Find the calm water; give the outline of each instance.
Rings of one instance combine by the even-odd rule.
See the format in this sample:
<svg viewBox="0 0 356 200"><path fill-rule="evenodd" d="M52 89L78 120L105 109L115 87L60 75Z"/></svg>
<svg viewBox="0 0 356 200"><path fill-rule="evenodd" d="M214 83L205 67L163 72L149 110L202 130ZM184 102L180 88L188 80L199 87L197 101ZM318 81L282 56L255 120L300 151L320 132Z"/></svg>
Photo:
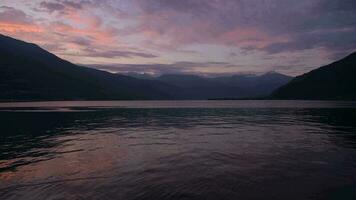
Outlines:
<svg viewBox="0 0 356 200"><path fill-rule="evenodd" d="M145 199L279 199L356 199L356 103L350 102L262 101L145 101L141 102L50 102L7 104L0 103L0 199L27 199L118 199L122 200Z"/></svg>

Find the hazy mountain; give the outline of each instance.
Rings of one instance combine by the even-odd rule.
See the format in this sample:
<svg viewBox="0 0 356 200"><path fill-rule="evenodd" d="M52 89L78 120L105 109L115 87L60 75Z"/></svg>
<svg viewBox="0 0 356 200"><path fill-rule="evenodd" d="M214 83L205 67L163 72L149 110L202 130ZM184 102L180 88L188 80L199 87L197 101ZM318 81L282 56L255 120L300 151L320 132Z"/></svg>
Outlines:
<svg viewBox="0 0 356 200"><path fill-rule="evenodd" d="M336 100L356 100L356 52L340 60L325 66L319 68L310 72L294 78L291 82L275 91L272 96L273 98L282 99L309 99L313 100L316 99L323 100L321 99Z"/></svg>
<svg viewBox="0 0 356 200"><path fill-rule="evenodd" d="M268 95L274 89L286 83L290 77L276 73L269 73L259 76L241 75L213 78L209 78L195 75L173 74L169 74L156 77L149 74L128 74L124 75L116 74L76 65L62 59L48 52L36 45L17 40L0 34L0 101L46 100L102 100L147 99L203 99L226 98L245 98Z"/></svg>
<svg viewBox="0 0 356 200"><path fill-rule="evenodd" d="M222 98L244 98L261 97L270 95L272 91L289 82L293 78L288 76L274 72L270 72L262 75L242 75L244 74L237 75L218 77L213 78L211 77L205 77L197 75L181 74L167 74L157 77L149 76L148 79L155 80L179 87L181 90L175 91L172 95L178 98L197 99ZM141 78L148 78L145 76L141 76ZM138 77L135 73L133 76Z"/></svg>
<svg viewBox="0 0 356 200"><path fill-rule="evenodd" d="M2 35L0 35L0 100L4 101L19 100L57 100L90 99L164 99L173 98L163 91L173 90L173 87L154 81L145 80L132 78L127 76L117 75L102 71L75 65L56 56L46 51L34 44L28 43Z"/></svg>
<svg viewBox="0 0 356 200"><path fill-rule="evenodd" d="M270 72L260 75L235 75L228 77L219 77L214 79L218 81L226 84L232 86L237 86L249 92L250 96L258 97L261 96L267 96L271 94L274 90L284 85L289 82L292 78L292 77L282 74L275 72Z"/></svg>
<svg viewBox="0 0 356 200"><path fill-rule="evenodd" d="M135 78L141 79L152 80L156 78L156 77L150 74L146 73L140 73L132 72L128 72L126 73L118 73L120 76L120 74L122 75L129 76Z"/></svg>
<svg viewBox="0 0 356 200"><path fill-rule="evenodd" d="M155 80L158 80L167 84L176 86L180 88L180 90L176 91L173 95L177 96L177 98L182 99L203 99L226 98L244 98L250 96L249 92L244 90L237 86L228 85L217 81L216 80L195 75L177 74L166 74L168 75L163 75L156 78Z"/></svg>

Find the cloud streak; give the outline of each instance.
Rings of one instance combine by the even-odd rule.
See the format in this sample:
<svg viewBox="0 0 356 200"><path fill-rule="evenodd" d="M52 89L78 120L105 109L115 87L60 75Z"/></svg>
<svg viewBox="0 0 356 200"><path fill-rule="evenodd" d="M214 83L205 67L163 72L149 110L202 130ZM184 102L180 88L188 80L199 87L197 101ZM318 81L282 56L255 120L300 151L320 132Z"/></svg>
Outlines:
<svg viewBox="0 0 356 200"><path fill-rule="evenodd" d="M105 51L101 51L90 49L85 49L82 54L78 55L81 56L95 57L108 58L118 58L122 57L129 58L135 57L152 58L159 57L157 56L152 54L140 52L130 51L123 51L113 50ZM70 55L79 56L76 54L68 54Z"/></svg>
<svg viewBox="0 0 356 200"><path fill-rule="evenodd" d="M189 74L210 75L214 76L217 75L226 74L237 73L236 68L240 68L244 70L239 72L249 73L253 73L243 66L233 65L229 63L221 62L204 62L200 63L196 62L177 62L170 64L117 64L115 63L111 64L97 65L99 64L91 65L86 65L88 66L102 70L109 71L115 73L127 73L131 72L138 73L143 73L155 75L168 74ZM220 69L220 73L216 73L216 69ZM221 70L224 69L224 71Z"/></svg>

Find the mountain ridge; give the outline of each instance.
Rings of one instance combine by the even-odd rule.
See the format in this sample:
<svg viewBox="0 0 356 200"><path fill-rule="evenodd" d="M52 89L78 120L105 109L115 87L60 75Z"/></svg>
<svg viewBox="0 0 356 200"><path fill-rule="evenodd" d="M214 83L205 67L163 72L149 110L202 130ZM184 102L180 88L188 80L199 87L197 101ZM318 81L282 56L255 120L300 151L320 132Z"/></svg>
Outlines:
<svg viewBox="0 0 356 200"><path fill-rule="evenodd" d="M121 76L102 71L73 64L54 55L44 50L37 45L8 37L0 34L0 65L0 88L2 92L0 98L2 101L25 100L79 100L83 99L90 100L114 100L147 99L170 99L169 95L153 87L157 82L136 79L131 77Z"/></svg>
<svg viewBox="0 0 356 200"><path fill-rule="evenodd" d="M16 39L0 34L0 91L0 101L24 101L47 100L140 100L189 99L199 100L217 98L244 98L262 94L252 93L236 84L224 82L223 78L217 79L209 79L193 75L179 77L174 80L175 75L167 75L156 78L136 78L119 74L115 74L83 66L79 66L60 58L37 45Z"/></svg>
<svg viewBox="0 0 356 200"><path fill-rule="evenodd" d="M135 73L128 75L115 74L83 66L76 65L58 57L35 44L26 42L0 34L0 92L0 101L70 100L185 100L222 99L249 99L258 98L283 99L356 100L356 85L353 77L356 73L356 52L340 60L293 78L289 76L274 72L257 75L238 74L227 76L207 77L191 74L165 74L157 77L145 74L139 78L135 78Z"/></svg>
<svg viewBox="0 0 356 200"><path fill-rule="evenodd" d="M282 74L275 72L269 72L262 74L258 75L254 74L235 74L222 76L212 77L207 77L194 74L163 74L159 76L154 76L145 74L133 73L126 74L133 77L138 77L145 78L149 80L157 80L168 84L173 85L184 88L194 94L194 90L200 90L200 91L205 89L211 91L211 89L219 87L221 93L217 96L210 96L205 98L242 98L261 97L270 95L274 90L290 81L292 77ZM223 90L230 91L228 90L233 90L236 92L228 92L222 93ZM240 95L231 95L237 93Z"/></svg>
<svg viewBox="0 0 356 200"><path fill-rule="evenodd" d="M302 75L295 77L292 81L273 92L271 96L274 99L294 99L317 100L356 100L356 84L355 80L356 70L356 52L354 52L339 60L327 65L318 68Z"/></svg>

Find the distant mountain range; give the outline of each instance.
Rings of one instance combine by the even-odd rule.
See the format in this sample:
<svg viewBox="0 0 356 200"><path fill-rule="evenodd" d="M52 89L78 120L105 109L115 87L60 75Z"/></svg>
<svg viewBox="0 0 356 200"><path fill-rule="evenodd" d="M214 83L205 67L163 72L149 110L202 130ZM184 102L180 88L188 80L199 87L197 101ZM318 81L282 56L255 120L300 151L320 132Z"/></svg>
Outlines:
<svg viewBox="0 0 356 200"><path fill-rule="evenodd" d="M283 86L277 90L272 94L272 98L277 99L297 99L320 100L356 100L356 52L340 60L325 66L321 67L310 72L302 75L295 78L287 84Z"/></svg>
<svg viewBox="0 0 356 200"><path fill-rule="evenodd" d="M175 86L181 90L177 91L174 91L174 94L170 94L180 99L216 99L223 98L227 99L242 98L252 98L265 97L271 94L276 89L289 82L292 78L288 76L274 72L270 72L262 75L246 75L242 74L238 75L215 77L205 77L196 75L184 74L166 74L156 77L146 74L132 73L124 74L129 76L143 79L160 81L167 84Z"/></svg>
<svg viewBox="0 0 356 200"><path fill-rule="evenodd" d="M260 76L251 76L239 75L227 77L212 78L208 78L192 75L163 75L157 78L139 77L135 77L111 73L76 65L62 59L48 52L37 45L14 39L0 34L0 101L7 101L51 100L120 100L143 99L199 99L222 98L242 98L267 95L276 88L284 84L290 80L290 77L275 73L271 73Z"/></svg>
<svg viewBox="0 0 356 200"><path fill-rule="evenodd" d="M198 99L230 99L253 98L294 99L356 99L355 69L356 53L352 54L344 59L295 78L274 72L267 73L262 75L236 75L216 77L208 77L185 74L166 74L156 77L145 74L130 73L126 74L115 74L91 68L75 65L48 52L36 45L8 37L0 34L0 101L23 101L46 100L119 100Z"/></svg>

